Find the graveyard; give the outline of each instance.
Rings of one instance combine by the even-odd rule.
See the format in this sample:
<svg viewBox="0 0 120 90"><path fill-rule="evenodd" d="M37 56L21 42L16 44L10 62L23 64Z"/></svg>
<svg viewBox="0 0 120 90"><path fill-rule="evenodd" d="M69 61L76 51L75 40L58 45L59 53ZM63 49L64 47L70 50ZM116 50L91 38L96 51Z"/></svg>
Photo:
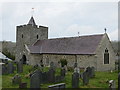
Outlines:
<svg viewBox="0 0 120 90"><path fill-rule="evenodd" d="M88 72L90 68L87 69L85 73L84 71L79 69L76 66L74 69L70 68L67 69L67 71L62 67L56 68L52 62L50 67L41 67L38 65L33 66L29 65L25 65L21 63L22 62L16 64L16 63L11 62L7 64L8 66L10 65L9 69L6 70L8 70L6 74L5 69L3 72L2 79L2 88L50 88L54 86L55 85L62 85L61 88L109 88L109 81L114 79L115 83L114 87L117 88L118 86L118 77L115 77L118 75L118 71L112 71L104 72L96 71L92 74L90 73L86 73L88 69ZM39 81L38 78L40 77L41 77ZM42 77L39 75L43 75ZM22 84L22 86L19 85ZM17 78L16 80L14 79ZM3 70L3 68L1 69ZM13 66L12 65L13 63ZM12 69L13 68L13 71ZM41 73L43 74L40 74Z"/></svg>

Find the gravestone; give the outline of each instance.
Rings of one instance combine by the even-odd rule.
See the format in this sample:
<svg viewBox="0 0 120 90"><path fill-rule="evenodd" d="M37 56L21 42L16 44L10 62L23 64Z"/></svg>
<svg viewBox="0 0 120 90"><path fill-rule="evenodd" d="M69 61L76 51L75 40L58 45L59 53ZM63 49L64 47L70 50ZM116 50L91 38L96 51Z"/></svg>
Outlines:
<svg viewBox="0 0 120 90"><path fill-rule="evenodd" d="M88 72L84 72L83 75L83 85L87 85L89 83L89 79Z"/></svg>
<svg viewBox="0 0 120 90"><path fill-rule="evenodd" d="M93 67L91 67L92 71L91 76L92 78L95 77L95 68Z"/></svg>
<svg viewBox="0 0 120 90"><path fill-rule="evenodd" d="M53 83L51 82L55 82L55 72L53 68L50 68L48 72L47 78L48 76L49 80L48 78L49 82Z"/></svg>
<svg viewBox="0 0 120 90"><path fill-rule="evenodd" d="M7 65L8 72L9 74L14 73L14 67L12 63L10 61Z"/></svg>
<svg viewBox="0 0 120 90"><path fill-rule="evenodd" d="M48 72L42 72L42 83L48 83L49 81L53 81L49 79L51 78L48 76L52 76L48 74L50 73Z"/></svg>
<svg viewBox="0 0 120 90"><path fill-rule="evenodd" d="M54 69L55 71L55 67L54 62L50 62L50 69Z"/></svg>
<svg viewBox="0 0 120 90"><path fill-rule="evenodd" d="M17 64L17 71L18 73L22 73L23 71L23 65L22 61L19 61Z"/></svg>
<svg viewBox="0 0 120 90"><path fill-rule="evenodd" d="M12 84L20 84L21 82L21 77L19 75L15 75L12 79Z"/></svg>
<svg viewBox="0 0 120 90"><path fill-rule="evenodd" d="M88 67L87 66L86 71L88 74L89 79L91 77L91 73L92 71L90 67Z"/></svg>
<svg viewBox="0 0 120 90"><path fill-rule="evenodd" d="M66 72L65 68L61 68L61 76L64 77L65 77Z"/></svg>
<svg viewBox="0 0 120 90"><path fill-rule="evenodd" d="M38 73L34 73L30 78L30 88L40 88L40 83L39 74Z"/></svg>
<svg viewBox="0 0 120 90"><path fill-rule="evenodd" d="M114 80L110 80L109 83L109 87L111 90L115 90L116 87L115 82Z"/></svg>
<svg viewBox="0 0 120 90"><path fill-rule="evenodd" d="M79 88L79 73L75 72L74 74L73 72L72 79L72 88Z"/></svg>
<svg viewBox="0 0 120 90"><path fill-rule="evenodd" d="M5 64L2 64L2 75L7 74L8 74L8 72L7 68Z"/></svg>
<svg viewBox="0 0 120 90"><path fill-rule="evenodd" d="M120 73L119 71L118 78L118 90L120 90Z"/></svg>
<svg viewBox="0 0 120 90"><path fill-rule="evenodd" d="M59 83L61 84L57 84L48 86L49 90L64 90L65 86L66 87L65 83Z"/></svg>

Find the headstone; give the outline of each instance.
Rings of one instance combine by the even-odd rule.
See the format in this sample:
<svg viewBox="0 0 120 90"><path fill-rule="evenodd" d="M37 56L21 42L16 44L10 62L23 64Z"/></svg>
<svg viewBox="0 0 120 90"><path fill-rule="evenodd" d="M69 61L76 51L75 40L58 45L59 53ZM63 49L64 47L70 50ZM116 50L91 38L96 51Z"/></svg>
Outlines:
<svg viewBox="0 0 120 90"><path fill-rule="evenodd" d="M41 83L48 83L50 81L50 77L48 76L50 76L49 73L50 72L42 72L42 79Z"/></svg>
<svg viewBox="0 0 120 90"><path fill-rule="evenodd" d="M17 71L18 73L22 73L23 71L23 65L22 61L19 61L17 64Z"/></svg>
<svg viewBox="0 0 120 90"><path fill-rule="evenodd" d="M14 67L12 63L10 61L7 66L8 72L9 74L14 73Z"/></svg>
<svg viewBox="0 0 120 90"><path fill-rule="evenodd" d="M21 77L19 75L15 75L12 79L12 84L20 84L21 82Z"/></svg>
<svg viewBox="0 0 120 90"><path fill-rule="evenodd" d="M20 83L19 86L19 88L27 88L27 83Z"/></svg>
<svg viewBox="0 0 120 90"><path fill-rule="evenodd" d="M66 72L65 68L61 68L61 76L64 77L65 77Z"/></svg>
<svg viewBox="0 0 120 90"><path fill-rule="evenodd" d="M48 72L48 76L47 77L49 78L49 82L52 82L50 83L55 82L55 73L54 69L50 68Z"/></svg>
<svg viewBox="0 0 120 90"><path fill-rule="evenodd" d="M87 66L86 71L88 74L89 79L91 77L91 73L92 71L90 67L88 67Z"/></svg>
<svg viewBox="0 0 120 90"><path fill-rule="evenodd" d="M59 83L61 84L57 84L48 86L49 90L62 90L66 87L65 83Z"/></svg>
<svg viewBox="0 0 120 90"><path fill-rule="evenodd" d="M83 75L83 85L87 85L89 82L88 72L84 72Z"/></svg>
<svg viewBox="0 0 120 90"><path fill-rule="evenodd" d="M37 73L35 73L31 76L30 81L30 88L40 88L40 83L39 74Z"/></svg>
<svg viewBox="0 0 120 90"><path fill-rule="evenodd" d="M50 67L51 69L55 69L54 62L50 62Z"/></svg>
<svg viewBox="0 0 120 90"><path fill-rule="evenodd" d="M74 74L73 72L72 79L72 88L79 88L79 73L75 72Z"/></svg>
<svg viewBox="0 0 120 90"><path fill-rule="evenodd" d="M120 73L119 71L118 78L118 90L120 90Z"/></svg>
<svg viewBox="0 0 120 90"><path fill-rule="evenodd" d="M93 67L91 67L92 71L91 76L92 78L95 77L95 68Z"/></svg>
<svg viewBox="0 0 120 90"><path fill-rule="evenodd" d="M2 75L7 74L8 74L8 70L5 64L2 64Z"/></svg>
<svg viewBox="0 0 120 90"><path fill-rule="evenodd" d="M109 83L109 87L111 90L115 90L116 87L115 82L114 80L110 80Z"/></svg>

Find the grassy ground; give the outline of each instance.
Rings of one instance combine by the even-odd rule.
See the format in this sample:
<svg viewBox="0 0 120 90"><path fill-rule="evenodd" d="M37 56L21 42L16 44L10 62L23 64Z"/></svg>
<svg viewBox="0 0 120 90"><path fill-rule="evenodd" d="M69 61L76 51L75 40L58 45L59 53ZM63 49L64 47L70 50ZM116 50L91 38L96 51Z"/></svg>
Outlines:
<svg viewBox="0 0 120 90"><path fill-rule="evenodd" d="M83 85L81 78L80 80L79 87L82 88L108 88L108 83L105 83L109 80L111 80L111 79L116 81L116 87L118 87L118 77L117 79L118 75L118 72L117 71L115 72L110 73L112 72L96 72L96 74L95 78L91 78L88 85L84 86ZM16 70L14 74L4 75L2 77L2 87L5 88L17 88L20 86L16 85L13 85L11 81L12 77L16 74L17 74ZM22 78L22 82L26 82L27 84L28 89L30 86L30 78L27 77L29 73L29 70L33 67L31 66L24 65L24 73L20 73L20 75ZM72 72L67 72L67 74L64 81L59 83L66 83L66 87L69 88L73 87L71 86L72 84L71 85L72 76ZM42 84L41 86L42 88L46 88L50 85L54 84L56 83L51 83L47 84ZM60 69L57 69L56 71L56 75L59 75L60 73ZM44 68L44 71L47 71L48 69L49 68Z"/></svg>

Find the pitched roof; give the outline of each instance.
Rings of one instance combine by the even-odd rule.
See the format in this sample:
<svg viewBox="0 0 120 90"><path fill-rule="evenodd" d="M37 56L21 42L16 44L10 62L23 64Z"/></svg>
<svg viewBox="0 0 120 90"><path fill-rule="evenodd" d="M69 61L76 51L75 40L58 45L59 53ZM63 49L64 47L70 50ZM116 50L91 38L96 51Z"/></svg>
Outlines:
<svg viewBox="0 0 120 90"><path fill-rule="evenodd" d="M99 34L101 35L95 35L83 36L77 37L63 38L51 39L43 40L39 40L33 45L28 47L30 51L30 53L34 53L45 54L95 54L96 49L98 46L104 34Z"/></svg>
<svg viewBox="0 0 120 90"><path fill-rule="evenodd" d="M36 24L34 19L33 16L32 16L28 23L30 25L35 26Z"/></svg>

